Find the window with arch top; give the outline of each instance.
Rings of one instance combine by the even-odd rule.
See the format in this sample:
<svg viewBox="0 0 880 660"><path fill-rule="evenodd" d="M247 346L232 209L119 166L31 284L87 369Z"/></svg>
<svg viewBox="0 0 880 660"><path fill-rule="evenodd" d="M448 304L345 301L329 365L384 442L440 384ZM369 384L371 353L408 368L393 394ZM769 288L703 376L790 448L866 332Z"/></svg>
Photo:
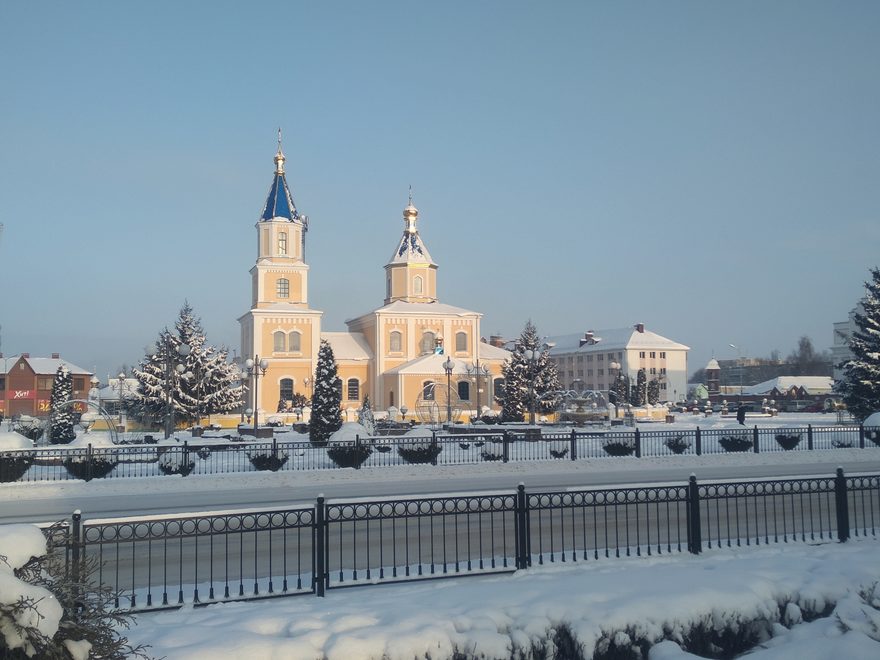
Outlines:
<svg viewBox="0 0 880 660"><path fill-rule="evenodd" d="M273 333L273 352L286 352L286 335L283 331L279 330Z"/></svg>
<svg viewBox="0 0 880 660"><path fill-rule="evenodd" d="M280 380L280 399L283 401L287 401L292 400L294 391L294 383L293 379L289 378L285 378Z"/></svg>
<svg viewBox="0 0 880 660"><path fill-rule="evenodd" d="M420 343L420 353L423 354L431 353L434 351L436 335L433 332L427 331L423 333Z"/></svg>
<svg viewBox="0 0 880 660"><path fill-rule="evenodd" d="M456 352L466 352L468 349L468 341L467 332L461 331L456 333L455 338L455 348Z"/></svg>
<svg viewBox="0 0 880 660"><path fill-rule="evenodd" d="M288 351L293 352L301 352L301 333L298 331L291 331L288 335Z"/></svg>
<svg viewBox="0 0 880 660"><path fill-rule="evenodd" d="M392 331L390 334L389 348L390 352L402 352L402 333L399 331Z"/></svg>
<svg viewBox="0 0 880 660"><path fill-rule="evenodd" d="M422 388L422 399L428 401L433 401L435 398L435 385L434 381L424 381Z"/></svg>
<svg viewBox="0 0 880 660"><path fill-rule="evenodd" d="M355 401L359 400L359 382L357 378L352 378L347 380L347 399L350 401Z"/></svg>
<svg viewBox="0 0 880 660"><path fill-rule="evenodd" d="M424 281L421 275L416 275L413 280L413 293L416 295L422 295L424 291Z"/></svg>
<svg viewBox="0 0 880 660"><path fill-rule="evenodd" d="M457 384L457 391L459 399L463 401L470 401L470 383L466 381L459 381Z"/></svg>
<svg viewBox="0 0 880 660"><path fill-rule="evenodd" d="M282 298L289 298L289 280L285 278L279 278L276 283L276 293L277 297Z"/></svg>

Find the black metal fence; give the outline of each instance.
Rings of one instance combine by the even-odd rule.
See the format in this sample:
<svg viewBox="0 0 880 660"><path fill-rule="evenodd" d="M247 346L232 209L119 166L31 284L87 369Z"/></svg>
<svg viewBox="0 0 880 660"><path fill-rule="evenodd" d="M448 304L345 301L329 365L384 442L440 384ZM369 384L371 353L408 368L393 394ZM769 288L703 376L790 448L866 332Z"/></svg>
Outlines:
<svg viewBox="0 0 880 660"><path fill-rule="evenodd" d="M328 588L511 571L549 563L605 560L612 557L697 553L709 548L838 540L879 535L880 527L880 475L847 476L840 470L832 477L714 482L658 485L621 488L590 488L531 493L521 484L515 491L415 497L328 501L320 496L314 505L272 510L249 510L85 521L77 511L61 538L75 568L84 558L97 558L100 581L118 592L116 607L134 610L312 593L323 596Z"/></svg>
<svg viewBox="0 0 880 660"><path fill-rule="evenodd" d="M203 475L240 473L264 470L285 471L388 467L410 464L459 465L495 462L547 461L593 459L614 456L658 456L720 454L730 452L790 452L851 447L880 447L880 428L857 426L810 426L802 427L741 427L721 429L655 430L575 430L563 433L532 431L488 431L478 434L432 434L419 437L403 436L368 437L337 445L334 451L305 442L276 440L252 443L210 442L102 447L66 447L62 445L26 450L0 451L0 482L139 477L170 475Z"/></svg>

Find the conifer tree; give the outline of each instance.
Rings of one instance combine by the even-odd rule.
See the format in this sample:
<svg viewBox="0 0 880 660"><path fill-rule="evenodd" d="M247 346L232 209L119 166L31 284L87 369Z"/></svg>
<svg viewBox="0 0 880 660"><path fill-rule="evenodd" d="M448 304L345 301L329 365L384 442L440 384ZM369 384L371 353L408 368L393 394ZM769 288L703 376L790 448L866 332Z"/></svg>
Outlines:
<svg viewBox="0 0 880 660"><path fill-rule="evenodd" d="M368 434L371 436L375 434L375 420L368 394L366 395L362 406L358 412L358 422L367 429Z"/></svg>
<svg viewBox="0 0 880 660"><path fill-rule="evenodd" d="M644 406L647 401L646 380L646 372L644 368L642 368L637 372L636 393L636 398L635 405Z"/></svg>
<svg viewBox="0 0 880 660"><path fill-rule="evenodd" d="M647 399L648 403L652 405L656 405L659 401L660 395L660 382L656 379L652 379L647 385Z"/></svg>
<svg viewBox="0 0 880 660"><path fill-rule="evenodd" d="M49 439L52 444L61 444L68 443L75 439L73 410L69 403L72 397L72 376L66 364L61 364L55 374L50 397L50 415L51 419L49 431Z"/></svg>
<svg viewBox="0 0 880 660"><path fill-rule="evenodd" d="M840 393L847 408L856 418L863 420L874 412L880 411L880 268L870 269L871 281L865 283L866 294L861 303L861 312L856 312L854 319L858 328L849 340L849 348L853 355L852 359L842 363L843 379L837 382L835 386L836 391Z"/></svg>
<svg viewBox="0 0 880 660"><path fill-rule="evenodd" d="M627 383L626 378L621 374L619 374L614 382L610 391L612 401L611 402L618 406L621 406L629 402Z"/></svg>
<svg viewBox="0 0 880 660"><path fill-rule="evenodd" d="M228 349L209 346L200 321L187 301L181 309L173 331L164 329L155 343L153 355L146 355L140 364L140 369L132 370L139 383L137 401L141 416L148 415L155 419L163 417L168 412L167 395L170 388L175 415L193 422L206 415L225 413L236 409L240 404L243 388L239 385L236 367L228 361ZM178 349L183 343L190 347L188 355L182 356Z"/></svg>
<svg viewBox="0 0 880 660"><path fill-rule="evenodd" d="M497 397L502 405L502 421L523 421L526 414L533 408L539 412L547 412L557 407L561 387L555 365L549 358L549 348L543 344L534 325L528 321L514 349L511 357L502 367L504 382L503 392ZM536 360L526 359L526 351L533 351L539 355Z"/></svg>
<svg viewBox="0 0 880 660"><path fill-rule="evenodd" d="M325 340L321 340L317 360L309 432L311 444L321 446L326 445L332 433L339 429L342 424L341 404L342 400L341 384L334 355L330 344Z"/></svg>

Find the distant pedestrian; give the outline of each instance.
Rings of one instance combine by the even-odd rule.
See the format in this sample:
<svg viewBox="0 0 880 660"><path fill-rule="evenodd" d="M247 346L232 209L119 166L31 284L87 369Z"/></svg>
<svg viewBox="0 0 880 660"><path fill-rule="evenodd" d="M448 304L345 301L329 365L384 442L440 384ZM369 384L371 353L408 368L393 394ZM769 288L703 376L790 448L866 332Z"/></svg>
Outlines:
<svg viewBox="0 0 880 660"><path fill-rule="evenodd" d="M736 416L737 420L740 425L744 425L745 418L746 412L745 408L741 403L737 410Z"/></svg>

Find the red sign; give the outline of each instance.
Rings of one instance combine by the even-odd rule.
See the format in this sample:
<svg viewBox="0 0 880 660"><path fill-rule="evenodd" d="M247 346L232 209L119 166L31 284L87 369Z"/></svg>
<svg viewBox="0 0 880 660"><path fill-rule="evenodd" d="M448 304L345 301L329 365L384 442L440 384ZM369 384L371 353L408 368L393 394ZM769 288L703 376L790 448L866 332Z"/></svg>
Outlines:
<svg viewBox="0 0 880 660"><path fill-rule="evenodd" d="M36 390L11 390L10 400L15 400L36 399Z"/></svg>

